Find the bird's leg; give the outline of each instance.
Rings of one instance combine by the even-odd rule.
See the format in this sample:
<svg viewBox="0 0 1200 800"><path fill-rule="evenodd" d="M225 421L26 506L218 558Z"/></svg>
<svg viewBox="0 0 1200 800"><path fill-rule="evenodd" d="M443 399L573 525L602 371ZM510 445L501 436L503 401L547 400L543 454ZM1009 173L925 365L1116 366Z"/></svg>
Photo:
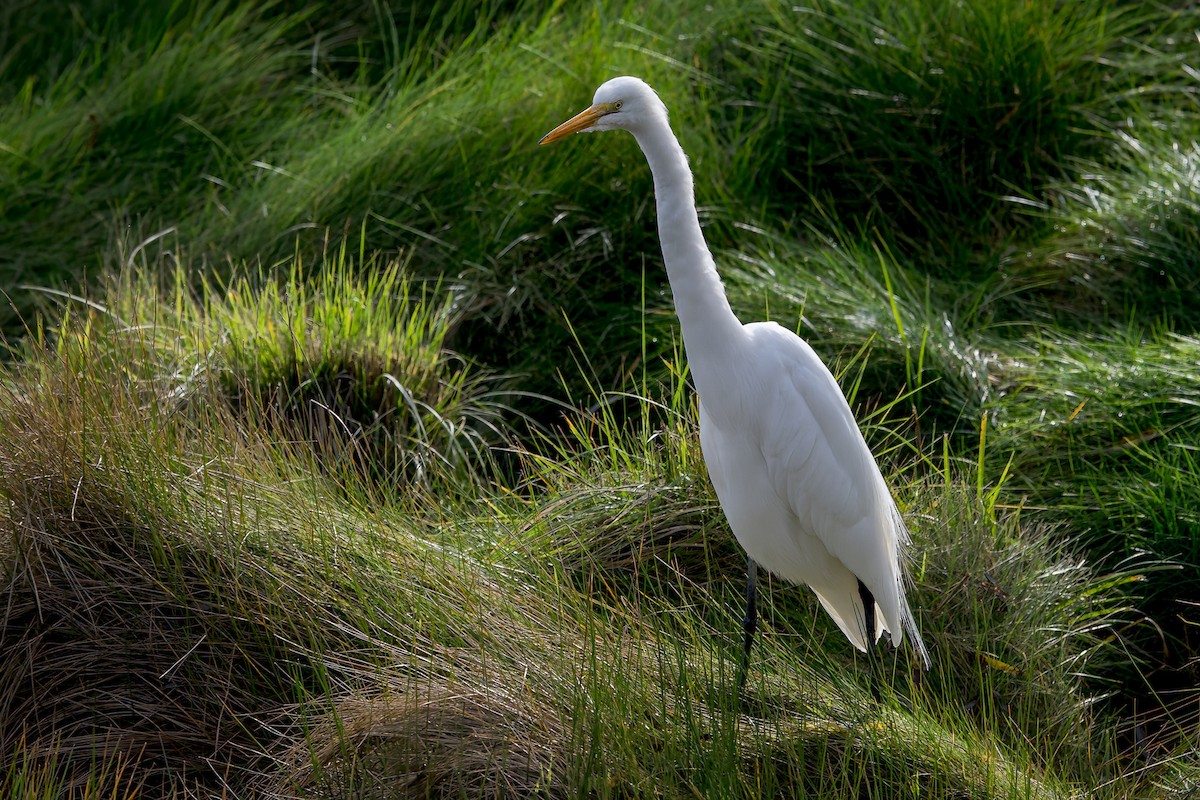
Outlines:
<svg viewBox="0 0 1200 800"><path fill-rule="evenodd" d="M747 565L747 573L746 610L743 625L744 635L742 660L738 678L738 690L740 695L744 686L747 675L751 650L757 625L757 610L756 606L757 588L757 568L754 559L748 556Z"/></svg>
<svg viewBox="0 0 1200 800"><path fill-rule="evenodd" d="M866 652L872 697L878 703L882 701L879 683L877 664L877 644L875 638L876 620L874 596L862 581L858 579L858 589L864 612L864 617Z"/></svg>

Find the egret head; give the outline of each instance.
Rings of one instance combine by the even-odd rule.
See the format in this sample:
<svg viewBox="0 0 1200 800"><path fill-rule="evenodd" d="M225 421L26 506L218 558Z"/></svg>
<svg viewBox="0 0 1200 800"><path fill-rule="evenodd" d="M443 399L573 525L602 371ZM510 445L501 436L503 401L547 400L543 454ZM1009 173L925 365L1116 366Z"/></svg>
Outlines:
<svg viewBox="0 0 1200 800"><path fill-rule="evenodd" d="M597 89L591 106L556 128L541 139L539 144L547 144L571 134L620 129L636 133L645 126L656 121L665 123L668 114L665 106L651 87L637 77L621 76L607 81Z"/></svg>

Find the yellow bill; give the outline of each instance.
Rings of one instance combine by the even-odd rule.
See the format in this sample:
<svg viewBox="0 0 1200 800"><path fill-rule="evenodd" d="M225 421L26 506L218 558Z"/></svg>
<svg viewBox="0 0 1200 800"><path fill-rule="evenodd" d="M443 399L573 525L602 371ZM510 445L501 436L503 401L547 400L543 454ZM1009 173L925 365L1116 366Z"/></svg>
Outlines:
<svg viewBox="0 0 1200 800"><path fill-rule="evenodd" d="M571 134L579 132L594 125L599 119L611 110L605 103L591 106L560 125L547 134L538 142L541 146L558 140Z"/></svg>

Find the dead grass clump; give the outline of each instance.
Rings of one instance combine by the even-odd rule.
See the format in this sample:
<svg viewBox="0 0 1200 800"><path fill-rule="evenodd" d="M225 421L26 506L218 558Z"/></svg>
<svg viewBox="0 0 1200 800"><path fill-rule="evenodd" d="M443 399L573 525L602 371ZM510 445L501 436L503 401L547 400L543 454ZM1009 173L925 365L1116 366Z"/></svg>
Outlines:
<svg viewBox="0 0 1200 800"><path fill-rule="evenodd" d="M303 671L260 599L269 589L205 543L206 530L200 514L193 528L171 511L203 502L193 487L157 462L136 459L135 406L94 419L82 414L77 381L67 377L68 385L40 386L37 394L4 396L4 446L0 454L0 484L6 513L0 519L5 589L0 644L0 761L8 764L18 751L53 754L68 784L86 778L98 754L117 755L136 767L148 794L166 793L170 787L214 788L228 779L231 769L256 769L264 766L263 732ZM123 441L124 447L105 447L109 438Z"/></svg>
<svg viewBox="0 0 1200 800"><path fill-rule="evenodd" d="M444 686L406 695L348 699L337 704L331 720L311 732L293 756L299 767L289 776L289 787L314 798L398 798L564 796L564 755L560 748L569 735L558 717L534 706L531 693L495 684L468 686Z"/></svg>
<svg viewBox="0 0 1200 800"><path fill-rule="evenodd" d="M98 764L119 764L122 784L148 796L239 794L267 787L286 794L279 775L299 775L294 756L310 749L313 762L300 788L332 796L383 777L395 785L411 774L417 794L529 794L559 779L564 750L549 652L571 647L573 605L554 611L527 587L525 574L505 577L453 530L435 530L410 510L379 511L322 482L287 446L249 426L224 402L178 402L158 391L150 352L124 333L93 332L95 349L75 363L73 345L37 352L21 370L4 373L0 391L0 581L0 764L16 764L1 779L71 789L95 784ZM305 732L314 715L325 738Z"/></svg>

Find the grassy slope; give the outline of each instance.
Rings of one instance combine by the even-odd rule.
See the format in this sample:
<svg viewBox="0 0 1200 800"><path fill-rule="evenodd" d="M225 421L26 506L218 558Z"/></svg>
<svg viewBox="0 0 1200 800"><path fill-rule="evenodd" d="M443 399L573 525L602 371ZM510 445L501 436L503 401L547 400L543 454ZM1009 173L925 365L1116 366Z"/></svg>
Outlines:
<svg viewBox="0 0 1200 800"><path fill-rule="evenodd" d="M9 570L0 677L0 749L13 793L257 790L336 796L367 786L386 794L724 794L1059 796L1085 785L1112 797L1185 794L1196 783L1194 698L1149 692L1186 684L1197 567L1196 397L1197 107L1188 47L1196 18L1123 5L821 3L803 12L764 4L716 14L672 7L444 6L419 19L321 4L302 16L229 3L188 8L147 3L130 15L94 0L54 37L36 14L1 29L10 57L0 63L3 283L94 293L94 305L49 306L46 291L13 290L13 351L0 391L0 479L9 510L0 539ZM535 139L618 71L645 75L663 92L696 170L705 223L739 312L795 324L840 371L915 532L915 599L937 666L920 686L890 654L895 700L867 702L864 668L804 593L773 585L749 706L735 710L729 693L741 565L707 485L656 249L649 178L629 137L588 137L539 152Z"/></svg>

